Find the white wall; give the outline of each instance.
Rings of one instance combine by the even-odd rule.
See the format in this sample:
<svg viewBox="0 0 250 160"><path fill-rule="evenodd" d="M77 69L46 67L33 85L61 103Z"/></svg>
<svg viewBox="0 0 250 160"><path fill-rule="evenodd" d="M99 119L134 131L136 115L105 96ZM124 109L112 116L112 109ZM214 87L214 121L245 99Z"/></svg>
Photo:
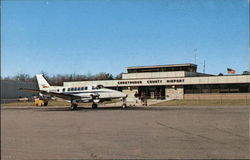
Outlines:
<svg viewBox="0 0 250 160"><path fill-rule="evenodd" d="M133 86L148 86L167 85L183 85L202 84L218 84L237 83L250 83L250 75L233 75L231 76L218 76L198 77L189 77L169 78L149 79L141 79L121 80L113 80L93 81L88 81L68 82L64 82L64 86L67 87L73 87L89 85L103 85L106 87L114 87ZM129 83L125 84L118 84L118 82L132 82L134 81L141 81L141 83L139 84L133 84ZM149 83L150 80L158 80L161 82L159 83ZM181 82L167 82L170 80L185 80Z"/></svg>

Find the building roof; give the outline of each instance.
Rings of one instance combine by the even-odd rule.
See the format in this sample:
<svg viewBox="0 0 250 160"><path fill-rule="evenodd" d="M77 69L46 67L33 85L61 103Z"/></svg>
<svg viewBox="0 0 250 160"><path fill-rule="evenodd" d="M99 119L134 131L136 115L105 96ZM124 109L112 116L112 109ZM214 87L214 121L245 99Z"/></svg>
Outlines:
<svg viewBox="0 0 250 160"><path fill-rule="evenodd" d="M153 68L164 68L179 67L186 67L190 66L197 67L197 65L195 64L189 63L185 63L187 64L177 64L163 65L159 65L145 66L135 66L127 67L128 71L130 69L138 69Z"/></svg>

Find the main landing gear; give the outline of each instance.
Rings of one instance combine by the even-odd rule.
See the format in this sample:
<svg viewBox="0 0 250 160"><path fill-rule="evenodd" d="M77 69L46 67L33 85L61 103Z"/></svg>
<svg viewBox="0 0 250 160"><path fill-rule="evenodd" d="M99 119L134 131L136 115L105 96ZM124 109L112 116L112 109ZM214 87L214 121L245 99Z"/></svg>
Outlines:
<svg viewBox="0 0 250 160"><path fill-rule="evenodd" d="M93 109L97 109L98 108L98 104L94 103L93 102L92 107Z"/></svg>
<svg viewBox="0 0 250 160"><path fill-rule="evenodd" d="M78 106L77 104L71 104L71 110L77 110Z"/></svg>
<svg viewBox="0 0 250 160"><path fill-rule="evenodd" d="M71 110L77 110L78 104L74 101L72 99L71 104Z"/></svg>

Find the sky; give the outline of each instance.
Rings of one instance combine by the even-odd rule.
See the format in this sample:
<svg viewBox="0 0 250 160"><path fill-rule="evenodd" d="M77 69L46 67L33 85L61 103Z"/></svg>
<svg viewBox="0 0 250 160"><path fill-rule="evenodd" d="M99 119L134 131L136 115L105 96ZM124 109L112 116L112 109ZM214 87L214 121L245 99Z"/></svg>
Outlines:
<svg viewBox="0 0 250 160"><path fill-rule="evenodd" d="M110 73L116 75L122 72L126 72L127 66L162 65L169 64L196 63L198 66L198 72L203 72L203 65L205 60L205 72L211 74L227 73L227 68L235 69L240 74L244 71L250 69L249 42L249 0L70 0L17 0L4 0L1 4L1 77L13 76L19 73L24 73L32 76L42 72L46 72L50 75L63 74L96 74L100 72Z"/></svg>

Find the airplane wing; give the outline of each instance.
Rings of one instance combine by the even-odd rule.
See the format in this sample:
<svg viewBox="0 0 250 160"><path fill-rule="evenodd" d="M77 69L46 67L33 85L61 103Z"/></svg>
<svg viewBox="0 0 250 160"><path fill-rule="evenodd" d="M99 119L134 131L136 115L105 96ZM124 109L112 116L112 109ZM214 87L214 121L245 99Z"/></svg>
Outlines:
<svg viewBox="0 0 250 160"><path fill-rule="evenodd" d="M27 91L32 92L42 93L42 94L55 96L61 98L68 100L77 99L86 98L90 98L88 97L83 97L70 94L61 93L51 92L44 91L42 90L34 89L20 88L19 90Z"/></svg>

